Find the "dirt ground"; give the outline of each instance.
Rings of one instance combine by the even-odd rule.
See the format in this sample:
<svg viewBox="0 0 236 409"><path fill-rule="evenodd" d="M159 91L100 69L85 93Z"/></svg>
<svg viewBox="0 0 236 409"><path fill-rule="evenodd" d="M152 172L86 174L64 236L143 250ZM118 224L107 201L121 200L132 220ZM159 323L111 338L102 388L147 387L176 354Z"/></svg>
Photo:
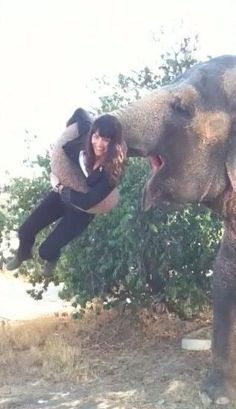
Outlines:
<svg viewBox="0 0 236 409"><path fill-rule="evenodd" d="M180 351L179 347L172 342L166 345L158 344L132 351L128 350L120 352L115 358L109 357L103 359L106 375L91 381L81 382L76 385L66 383L62 384L47 382L41 379L31 381L27 379L16 380L16 384L6 385L0 389L0 409L7 409L19 408L24 409L74 408L85 409L149 409L167 408L172 409L197 409L202 407L198 394L199 383L205 372L204 368L209 360L208 354L192 354Z"/></svg>
<svg viewBox="0 0 236 409"><path fill-rule="evenodd" d="M58 408L99 409L199 409L203 407L199 394L199 386L210 364L210 352L189 352L181 349L181 337L201 327L204 335L210 337L211 319L208 314L190 322L180 320L167 314L151 314L146 310L140 310L136 315L130 312L104 311L97 315L93 312L80 322L66 318L47 318L24 322L15 326L3 325L0 334L0 409L54 409Z"/></svg>

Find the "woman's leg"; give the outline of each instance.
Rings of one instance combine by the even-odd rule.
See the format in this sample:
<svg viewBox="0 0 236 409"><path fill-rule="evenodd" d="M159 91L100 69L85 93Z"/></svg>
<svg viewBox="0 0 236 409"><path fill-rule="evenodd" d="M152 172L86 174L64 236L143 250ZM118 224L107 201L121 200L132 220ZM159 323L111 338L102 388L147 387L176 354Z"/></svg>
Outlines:
<svg viewBox="0 0 236 409"><path fill-rule="evenodd" d="M58 219L63 216L65 212L65 208L58 193L52 191L47 195L26 220L19 229L19 238L20 242L18 251L18 255L23 261L32 257L31 253L35 238L38 232Z"/></svg>
<svg viewBox="0 0 236 409"><path fill-rule="evenodd" d="M81 211L72 209L70 208L66 208L65 213L63 217L58 223L54 230L48 237L41 245L39 249L39 253L40 257L47 261L52 262L56 261L60 256L60 249L66 245L76 237L82 234L82 233L93 219L94 215Z"/></svg>

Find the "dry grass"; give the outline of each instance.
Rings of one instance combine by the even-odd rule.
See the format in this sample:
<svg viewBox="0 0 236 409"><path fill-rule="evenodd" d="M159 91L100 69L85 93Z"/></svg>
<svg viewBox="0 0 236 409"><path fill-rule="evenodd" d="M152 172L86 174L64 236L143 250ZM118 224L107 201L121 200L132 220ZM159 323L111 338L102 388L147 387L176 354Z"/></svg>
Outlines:
<svg viewBox="0 0 236 409"><path fill-rule="evenodd" d="M11 379L19 379L19 384L23 380L41 378L54 382L61 381L70 381L75 382L94 377L94 372L92 367L82 351L81 341L78 332L78 325L72 320L62 320L58 318L43 318L25 322L18 325L1 327L0 336L0 386L11 383Z"/></svg>
<svg viewBox="0 0 236 409"><path fill-rule="evenodd" d="M136 315L126 312L122 314L115 310L103 311L98 315L92 311L87 313L80 322L67 318L43 318L25 322L15 325L5 325L0 330L0 386L27 382L41 379L52 382L71 382L76 383L93 379L102 374L109 374L111 357L119 358L119 352L133 350L144 347L145 343L159 340L176 339L189 330L195 329L210 322L207 316L193 323L184 323L177 319L166 314L151 314L146 310L142 310Z"/></svg>
<svg viewBox="0 0 236 409"><path fill-rule="evenodd" d="M11 384L12 381L21 383L28 380L41 379L52 382L65 382L67 381L75 383L82 381L94 379L100 373L108 369L106 363L103 358L107 351L111 351L115 345L124 338L122 334L126 333L126 339L128 335L127 326L127 321L115 312L104 311L99 315L91 311L87 313L83 320L79 322L69 318L41 318L10 325L5 325L0 328L0 386ZM130 327L130 333L134 332Z"/></svg>
<svg viewBox="0 0 236 409"><path fill-rule="evenodd" d="M194 320L185 321L180 319L174 315L168 313L160 314L156 313L144 308L139 311L138 315L142 331L147 339L155 338L157 337L163 340L180 340L184 334L192 333L201 329L207 328L211 327L212 323L212 312L209 310L199 314ZM208 332L206 336L209 336Z"/></svg>

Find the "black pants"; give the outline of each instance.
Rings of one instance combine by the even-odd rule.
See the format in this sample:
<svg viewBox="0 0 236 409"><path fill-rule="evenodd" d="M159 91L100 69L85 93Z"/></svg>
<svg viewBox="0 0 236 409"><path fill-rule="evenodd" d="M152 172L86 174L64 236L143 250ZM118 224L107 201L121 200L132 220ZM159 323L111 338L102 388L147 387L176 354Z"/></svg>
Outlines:
<svg viewBox="0 0 236 409"><path fill-rule="evenodd" d="M94 217L94 215L75 209L75 210L64 205L59 194L52 191L47 196L19 228L19 235L20 243L18 253L24 261L32 257L32 249L37 233L44 228L54 222L60 219L55 228L41 245L39 249L39 254L42 259L50 261L53 261L60 257L60 249L67 244L73 239L78 236L83 232Z"/></svg>

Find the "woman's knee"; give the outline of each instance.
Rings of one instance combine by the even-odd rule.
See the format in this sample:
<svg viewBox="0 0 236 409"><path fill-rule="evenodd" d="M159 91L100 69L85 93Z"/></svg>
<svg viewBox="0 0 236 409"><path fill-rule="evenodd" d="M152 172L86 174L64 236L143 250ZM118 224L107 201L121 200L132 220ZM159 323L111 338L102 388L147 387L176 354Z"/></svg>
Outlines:
<svg viewBox="0 0 236 409"><path fill-rule="evenodd" d="M39 250L39 255L43 260L52 261L53 261L59 258L60 256L60 250L53 249L48 246L47 243L48 242L44 242L40 245Z"/></svg>

